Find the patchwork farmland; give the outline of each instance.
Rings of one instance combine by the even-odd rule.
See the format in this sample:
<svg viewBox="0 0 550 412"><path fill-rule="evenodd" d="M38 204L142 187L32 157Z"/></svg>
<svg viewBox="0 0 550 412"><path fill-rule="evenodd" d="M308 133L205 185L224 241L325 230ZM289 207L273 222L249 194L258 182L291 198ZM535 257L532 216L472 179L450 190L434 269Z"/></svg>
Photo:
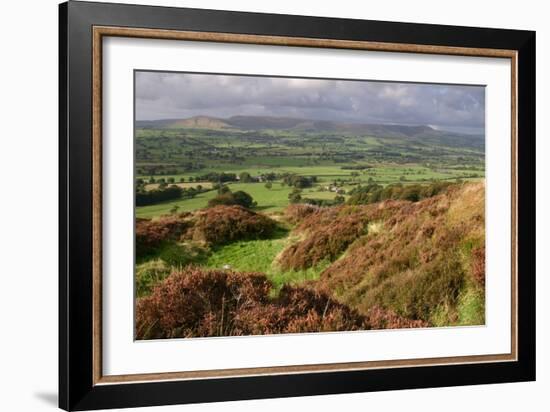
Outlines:
<svg viewBox="0 0 550 412"><path fill-rule="evenodd" d="M135 146L136 224L136 333L139 339L440 326L484 324L484 137L440 131L427 126L362 125L249 116L221 119L202 116L190 119L137 122Z"/></svg>

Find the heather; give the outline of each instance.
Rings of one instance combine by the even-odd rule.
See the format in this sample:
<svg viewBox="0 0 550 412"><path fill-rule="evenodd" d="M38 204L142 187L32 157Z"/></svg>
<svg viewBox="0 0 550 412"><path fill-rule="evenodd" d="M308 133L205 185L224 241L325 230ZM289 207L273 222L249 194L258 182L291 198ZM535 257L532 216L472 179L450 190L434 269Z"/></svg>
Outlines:
<svg viewBox="0 0 550 412"><path fill-rule="evenodd" d="M169 214L153 219L139 219L136 223L136 248L138 259L136 270L136 334L139 339L337 331L485 324L485 185L481 183L422 185L420 198L408 199L401 195L378 201L322 207L304 203L291 204L281 213L267 213L237 205L220 204L190 212Z"/></svg>
<svg viewBox="0 0 550 412"><path fill-rule="evenodd" d="M157 285L149 296L138 299L136 311L136 334L138 339L180 338L199 337L253 335L310 332L325 332L362 330L389 326L424 326L420 321L416 323L401 319L393 313L386 313L379 309L366 317L324 293L307 288L284 286L275 300L270 297L271 284L262 273L240 273L232 271L210 270L189 267L185 270L175 272Z"/></svg>

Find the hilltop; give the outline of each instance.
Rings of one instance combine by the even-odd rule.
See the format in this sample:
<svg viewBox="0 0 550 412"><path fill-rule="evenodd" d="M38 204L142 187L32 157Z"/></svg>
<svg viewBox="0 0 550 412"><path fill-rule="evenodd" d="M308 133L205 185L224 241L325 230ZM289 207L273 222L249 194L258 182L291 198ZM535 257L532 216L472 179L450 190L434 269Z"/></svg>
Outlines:
<svg viewBox="0 0 550 412"><path fill-rule="evenodd" d="M478 139L482 136L446 132L435 129L428 125L406 125L342 122L312 119L266 116L234 116L227 118L220 118L202 115L183 119L167 119L144 121L136 121L136 127L141 128L166 129L236 129L245 131L256 130L284 130L295 131L357 133L380 137L392 137L396 138L409 137L424 137L450 135L474 139Z"/></svg>

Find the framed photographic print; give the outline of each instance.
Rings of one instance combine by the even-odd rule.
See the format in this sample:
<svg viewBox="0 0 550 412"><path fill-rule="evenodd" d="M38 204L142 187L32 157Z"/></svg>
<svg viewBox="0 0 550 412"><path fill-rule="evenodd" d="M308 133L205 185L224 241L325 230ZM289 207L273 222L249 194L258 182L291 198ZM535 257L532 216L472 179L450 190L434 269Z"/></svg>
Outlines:
<svg viewBox="0 0 550 412"><path fill-rule="evenodd" d="M535 32L523 31L96 3L70 1L60 7L60 408L79 410L535 380Z"/></svg>

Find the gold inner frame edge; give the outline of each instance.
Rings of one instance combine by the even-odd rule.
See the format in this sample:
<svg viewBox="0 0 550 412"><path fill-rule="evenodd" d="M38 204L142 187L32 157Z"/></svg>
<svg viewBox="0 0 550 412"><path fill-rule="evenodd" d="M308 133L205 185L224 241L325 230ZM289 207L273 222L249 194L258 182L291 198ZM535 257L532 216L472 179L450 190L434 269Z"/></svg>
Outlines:
<svg viewBox="0 0 550 412"><path fill-rule="evenodd" d="M175 380L207 379L267 375L328 372L391 368L516 361L518 348L517 329L517 164L517 52L513 50L378 42L243 34L229 33L189 31L103 26L94 26L92 48L92 173L93 203L92 207L93 247L92 257L93 297L93 385ZM511 59L511 142L512 150L511 161L512 205L511 224L512 233L511 252L511 296L511 353L505 354L461 356L338 363L210 370L134 374L126 375L103 375L102 370L102 188L102 41L105 36L118 37L197 41L299 47L308 47L408 53L504 58Z"/></svg>

